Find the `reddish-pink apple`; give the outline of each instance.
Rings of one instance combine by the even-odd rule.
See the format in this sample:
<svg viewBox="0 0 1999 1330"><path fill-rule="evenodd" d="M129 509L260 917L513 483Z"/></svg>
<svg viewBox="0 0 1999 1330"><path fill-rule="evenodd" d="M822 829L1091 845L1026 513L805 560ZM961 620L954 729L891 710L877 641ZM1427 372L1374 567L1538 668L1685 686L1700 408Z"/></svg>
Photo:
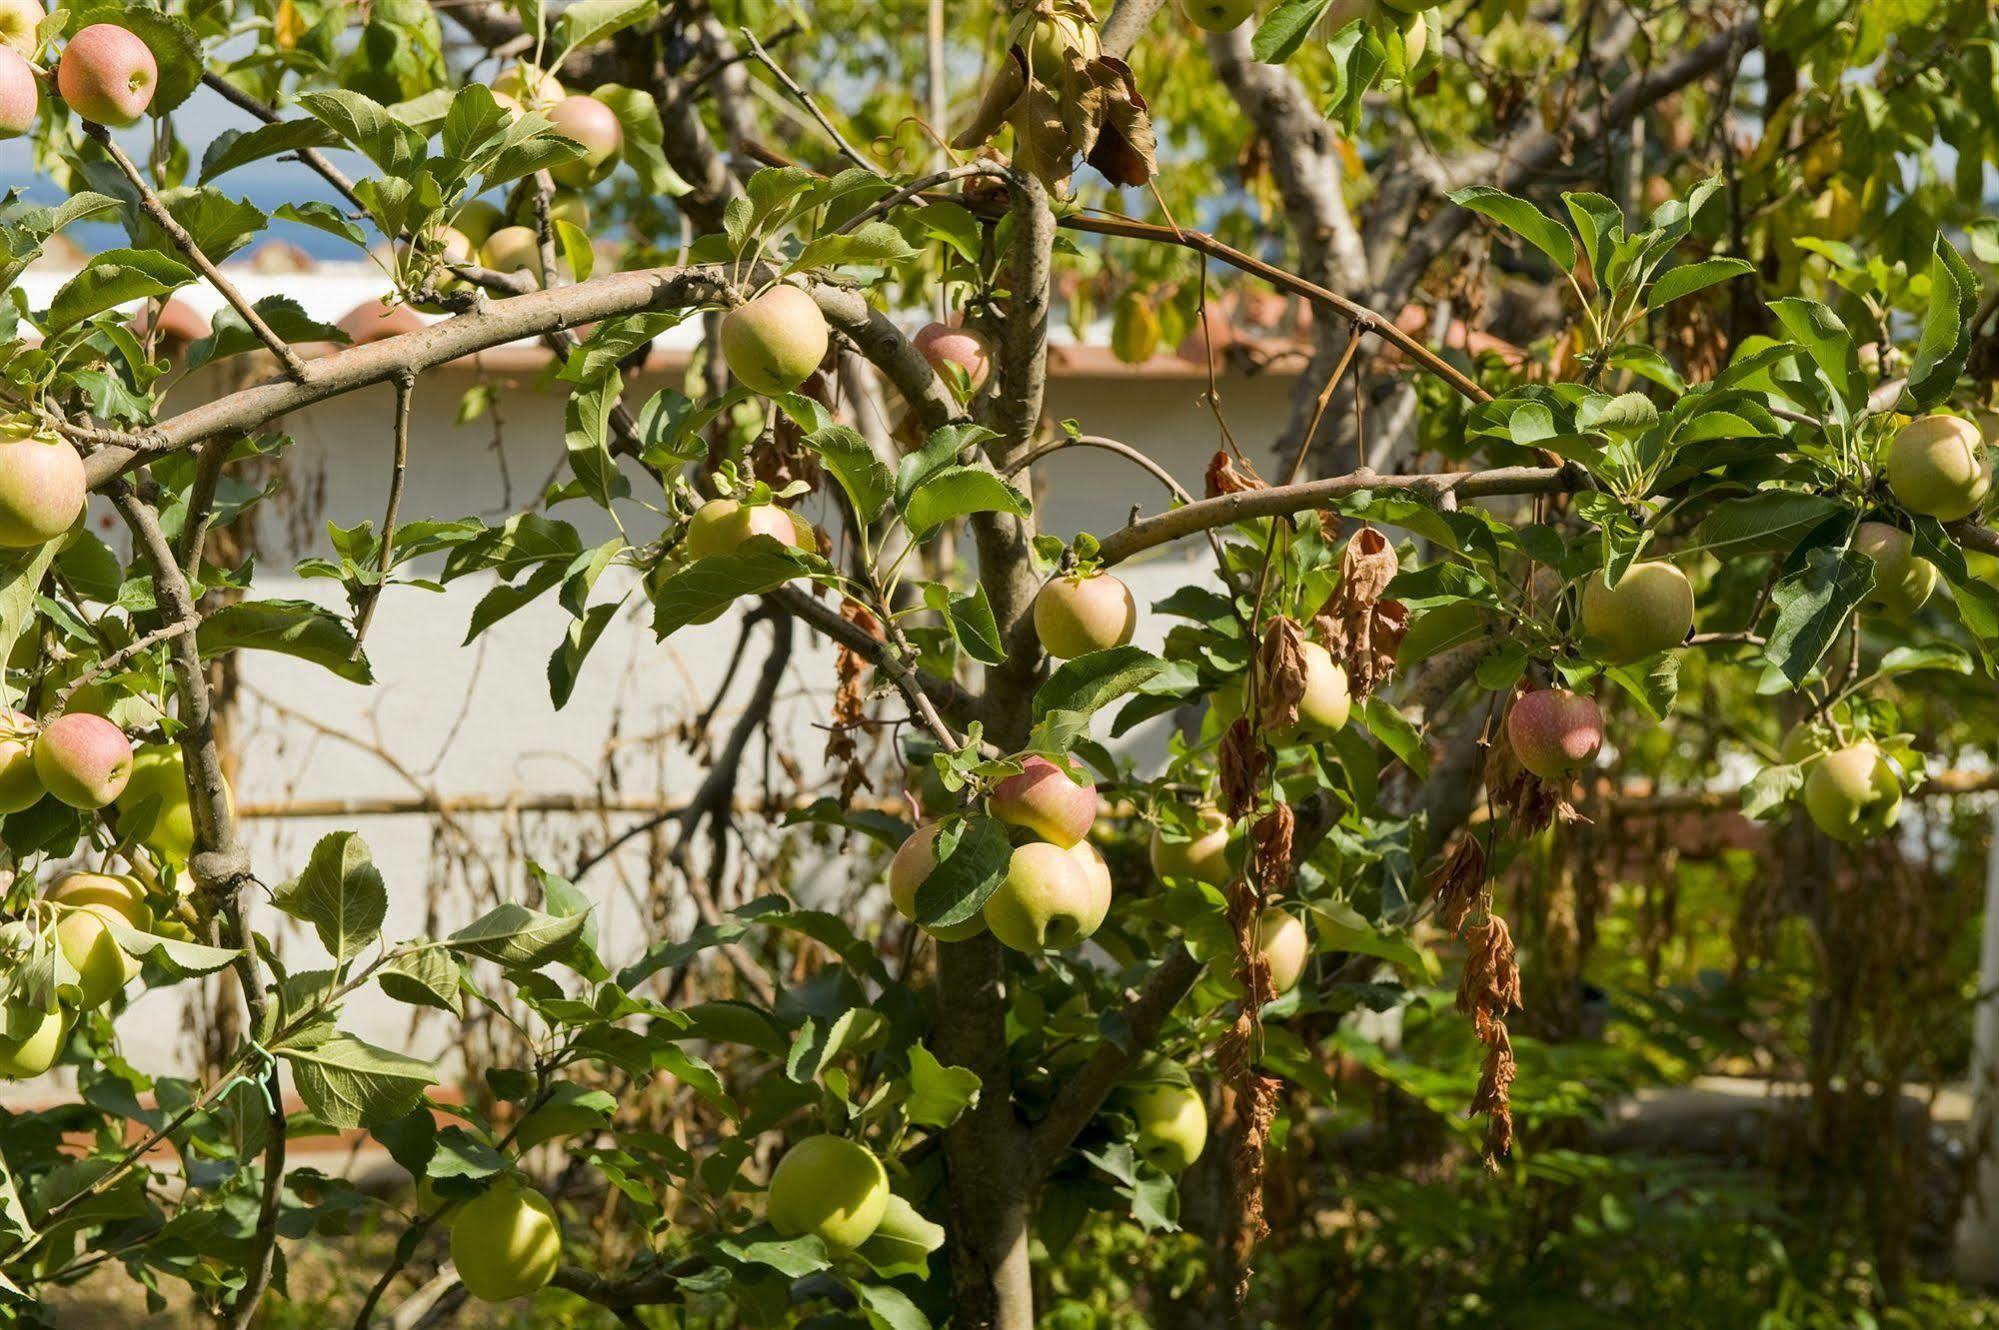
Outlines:
<svg viewBox="0 0 1999 1330"><path fill-rule="evenodd" d="M1079 843L1089 832L1097 814L1097 791L1094 783L1080 785L1049 760L1037 755L1026 757L1022 772L1002 779L993 786L988 803L990 813L1001 821L1028 829L1045 840L1065 849Z"/></svg>
<svg viewBox="0 0 1999 1330"><path fill-rule="evenodd" d="M152 51L134 32L114 24L100 23L85 27L72 37L62 53L57 72L58 89L65 104L86 120L110 127L124 127L136 123L151 104L158 84L158 67Z"/></svg>

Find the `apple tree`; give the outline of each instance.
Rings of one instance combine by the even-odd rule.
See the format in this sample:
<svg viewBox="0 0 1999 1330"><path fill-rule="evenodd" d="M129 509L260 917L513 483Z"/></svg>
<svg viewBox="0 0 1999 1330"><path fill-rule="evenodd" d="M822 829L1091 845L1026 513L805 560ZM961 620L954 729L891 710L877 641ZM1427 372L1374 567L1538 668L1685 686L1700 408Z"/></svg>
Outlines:
<svg viewBox="0 0 1999 1330"><path fill-rule="evenodd" d="M1979 211L1999 132L1991 13L1980 3L1425 4L1423 0L879 0L452 0L173 0L161 7L0 1L0 122L60 201L0 204L1 655L0 792L8 875L0 1075L73 1071L73 1097L10 1117L0 1149L0 1296L17 1319L103 1266L242 1327L287 1291L287 1252L387 1225L396 1240L356 1276L355 1325L381 1324L431 1269L480 1300L597 1307L626 1326L729 1313L746 1322L1028 1328L1036 1319L1037 1261L1106 1211L1152 1233L1181 1224L1178 1178L1201 1159L1225 1160L1226 1204L1202 1217L1213 1306L1254 1297L1265 1152L1328 1095L1327 1044L1356 1009L1401 1003L1450 964L1483 1067L1461 1090L1495 1169L1528 1147L1508 1108L1523 967L1490 885L1526 848L1569 833L1588 783L1724 720L1757 817L1798 811L1840 843L1889 841L1927 771L1905 722L1910 675L1991 676L1999 624L1988 501L1994 302L1979 293L1999 235ZM302 866L254 863L237 824L216 731L215 670L235 651L286 651L361 683L375 613L464 578L489 584L474 629L545 597L572 620L546 663L552 708L570 700L608 623L641 608L662 642L734 615L770 642L761 709L803 634L837 645L832 792L778 831L850 853L860 904L831 911L773 888L743 907L718 902L749 715L677 818L663 898L692 901L699 925L637 940L600 937L582 889L537 870L509 903L442 936L384 937L388 884L358 833L325 837ZM567 408L556 481L504 521L402 511L411 403L447 362L526 338L548 347ZM338 584L332 607L269 595L213 535L270 500L295 412L385 385L397 403L384 510L340 515L300 574ZM1126 360L1185 344L1212 367L1213 461L1191 491L1145 450L1045 410L1051 323L1105 317ZM248 302L222 263L282 222L378 256L397 300L433 316L421 329L353 345L284 295ZM156 1075L118 1033L133 993L234 973L235 1046L204 1078ZM431 1095L440 1068L343 1030L342 1009L363 988L455 1021L497 1012L516 1055L466 1070L463 1103ZM1276 295L1301 366L1278 438L1241 438L1220 389L1237 316ZM1130 463L1132 520L1102 532L1040 525L1032 480L1081 447ZM241 363L246 387L188 402L143 317L202 282L226 303L189 363ZM369 1132L412 1177L392 1201L287 1159L287 1140L325 1130ZM86 222L122 233L37 308L13 284L60 232ZM630 371L659 334L693 320L707 349L684 384L635 401ZM1119 565L1186 544L1212 576L1140 605ZM908 818L858 802L870 731L896 735ZM302 199L268 211L231 191L253 163L295 171ZM1679 695L1726 674L1774 704L1722 719ZM1140 768L1114 740L1164 716L1178 724L1166 762ZM269 942L281 916L313 931L326 956L304 968ZM191 112L220 98L251 125L191 141ZM634 1106L670 1080L693 1131ZM79 522L92 503L123 527L109 544ZM581 1241L607 1211L621 1240Z"/></svg>

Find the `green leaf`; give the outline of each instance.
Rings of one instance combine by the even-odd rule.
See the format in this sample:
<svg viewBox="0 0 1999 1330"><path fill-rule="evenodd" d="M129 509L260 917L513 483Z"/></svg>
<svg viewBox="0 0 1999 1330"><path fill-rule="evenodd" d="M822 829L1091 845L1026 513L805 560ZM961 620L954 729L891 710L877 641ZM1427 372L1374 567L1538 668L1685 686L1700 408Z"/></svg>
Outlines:
<svg viewBox="0 0 1999 1330"><path fill-rule="evenodd" d="M1434 979L1441 969L1432 952L1418 946L1405 936L1384 934L1348 904L1331 900L1308 903L1307 908L1313 917L1317 929L1319 950L1365 954L1386 960L1415 974Z"/></svg>
<svg viewBox="0 0 1999 1330"><path fill-rule="evenodd" d="M1690 549L1716 552L1725 560L1756 550L1787 550L1800 539L1844 509L1838 500L1812 493L1773 490L1717 503L1700 523Z"/></svg>
<svg viewBox="0 0 1999 1330"><path fill-rule="evenodd" d="M323 945L336 962L344 963L376 939L386 915L387 897L382 876L373 863L367 844L355 832L341 831L324 836L313 848L305 871L273 892L273 903L285 913L313 925Z"/></svg>
<svg viewBox="0 0 1999 1330"><path fill-rule="evenodd" d="M1137 690L1168 667L1165 661L1142 648L1128 645L1085 654L1063 663L1037 690L1032 705L1033 718L1038 721L1055 712L1072 712L1088 716L1113 700Z"/></svg>
<svg viewBox="0 0 1999 1330"><path fill-rule="evenodd" d="M1946 238L1938 235L1930 268L1930 297L1915 358L1908 380L1907 393L1913 411L1927 411L1946 400L1966 366L1972 340L1969 324L1977 310L1979 281Z"/></svg>
<svg viewBox="0 0 1999 1330"><path fill-rule="evenodd" d="M1850 333L1834 312L1819 302L1801 298L1785 298L1770 303L1770 307L1791 337L1803 347L1831 385L1837 399L1847 408L1857 408L1865 396L1858 365L1857 352Z"/></svg>
<svg viewBox="0 0 1999 1330"><path fill-rule="evenodd" d="M177 260L155 251L135 249L112 249L97 254L55 294L48 311L47 324L54 332L130 302L163 296L195 280L193 271Z"/></svg>
<svg viewBox="0 0 1999 1330"><path fill-rule="evenodd" d="M196 639L204 659L242 649L270 651L288 655L319 665L352 684L372 684L372 672L345 619L316 604L300 600L260 600L227 604L208 614L196 631Z"/></svg>
<svg viewBox="0 0 1999 1330"><path fill-rule="evenodd" d="M886 508L892 496L893 476L860 432L846 426L835 424L806 435L802 442L819 455L827 470L842 487L856 513L863 522L873 522Z"/></svg>
<svg viewBox="0 0 1999 1330"><path fill-rule="evenodd" d="M957 640L968 655L984 664L997 665L1004 661L1005 653L994 614L983 586L977 586L971 593L950 595L948 602L947 613Z"/></svg>
<svg viewBox="0 0 1999 1330"><path fill-rule="evenodd" d="M463 1015L459 968L440 946L427 946L394 956L377 975L377 982L384 994L403 1003L446 1011L456 1015Z"/></svg>
<svg viewBox="0 0 1999 1330"><path fill-rule="evenodd" d="M582 933L588 916L556 917L507 901L444 940L450 949L497 963L508 969L535 969L562 956Z"/></svg>
<svg viewBox="0 0 1999 1330"><path fill-rule="evenodd" d="M316 119L298 119L262 125L248 130L227 129L211 140L204 153L198 179L203 185L232 169L280 154L330 146L337 140L327 125Z"/></svg>
<svg viewBox="0 0 1999 1330"><path fill-rule="evenodd" d="M1447 197L1454 203L1491 218L1526 239L1547 256L1562 273L1575 269L1577 258L1574 240L1568 229L1526 201L1491 187L1474 185L1451 192Z"/></svg>
<svg viewBox="0 0 1999 1330"><path fill-rule="evenodd" d="M229 966L242 954L240 950L220 948L137 930L126 925L122 920L105 915L103 921L120 949L137 959L152 958L175 977L189 977L210 974Z"/></svg>
<svg viewBox="0 0 1999 1330"><path fill-rule="evenodd" d="M639 22L659 12L658 0L578 0L562 12L552 35L552 53L546 64L547 69L557 68L567 54Z"/></svg>
<svg viewBox="0 0 1999 1330"><path fill-rule="evenodd" d="M292 344L303 342L325 342L343 345L350 343L349 335L338 327L313 320L298 302L289 296L271 295L254 302L252 308L279 337ZM224 305L212 318L210 335L194 342L188 349L186 363L188 370L197 369L215 360L260 349L263 343L234 308Z"/></svg>
<svg viewBox="0 0 1999 1330"><path fill-rule="evenodd" d="M1652 285L1646 296L1645 305L1648 310L1655 310L1671 302L1752 271L1752 265L1739 258L1712 258L1673 268Z"/></svg>
<svg viewBox="0 0 1999 1330"><path fill-rule="evenodd" d="M570 465L585 494L600 506L608 509L614 499L627 496L631 490L610 452L608 438L609 418L621 395L625 381L614 365L594 382L573 388L565 406L565 444Z"/></svg>
<svg viewBox="0 0 1999 1330"><path fill-rule="evenodd" d="M1011 864L1012 848L1004 827L992 818L976 814L957 822L947 823L935 842L938 863L916 892L914 910L917 923L928 928L948 927L974 918L1005 877Z"/></svg>
<svg viewBox="0 0 1999 1330"><path fill-rule="evenodd" d="M705 621L741 597L768 592L814 568L819 563L765 536L755 536L744 542L734 554L703 559L673 574L654 593L655 611L653 626L657 637L663 639L687 624Z"/></svg>
<svg viewBox="0 0 1999 1330"><path fill-rule="evenodd" d="M342 1130L371 1128L404 1116L417 1106L425 1090L434 1083L435 1064L371 1045L350 1035L339 1034L312 1047L281 1048L276 1050L291 1064L295 1086L310 1111L326 1125Z"/></svg>
<svg viewBox="0 0 1999 1330"><path fill-rule="evenodd" d="M359 249L367 249L368 235L359 226L338 209L322 201L310 201L303 203L285 203L273 211L273 217L307 226L342 239Z"/></svg>
<svg viewBox="0 0 1999 1330"><path fill-rule="evenodd" d="M1284 64L1294 55L1331 4L1331 0L1284 0L1264 17L1252 39L1251 50L1255 60L1269 64Z"/></svg>
<svg viewBox="0 0 1999 1330"><path fill-rule="evenodd" d="M903 510L911 534L919 540L946 522L978 512L1005 512L1021 518L1029 515L1032 505L1023 493L995 473L982 467L950 466L931 474L913 489Z"/></svg>
<svg viewBox="0 0 1999 1330"><path fill-rule="evenodd" d="M1766 647L1765 656L1795 687L1812 672L1843 626L1874 585L1874 562L1859 551L1823 544L1809 551L1803 566L1779 582L1770 595L1779 613Z"/></svg>
<svg viewBox="0 0 1999 1330"><path fill-rule="evenodd" d="M30 550L8 551L0 561L0 659L8 659L21 636L34 622L37 591L51 564L56 559L63 542L59 539L47 542Z"/></svg>
<svg viewBox="0 0 1999 1330"><path fill-rule="evenodd" d="M857 1283L852 1286L862 1311L866 1314L871 1330L932 1330L932 1324L922 1311L908 1295L892 1285Z"/></svg>
<svg viewBox="0 0 1999 1330"><path fill-rule="evenodd" d="M403 122L375 100L353 91L337 89L329 91L308 92L299 96L298 104L346 143L362 152L391 179L406 179L423 157L424 137L417 129Z"/></svg>
<svg viewBox="0 0 1999 1330"><path fill-rule="evenodd" d="M897 228L887 222L877 221L868 223L849 233L819 237L808 243L797 258L785 268L787 272L817 270L852 264L882 266L914 257L920 252L910 246Z"/></svg>
<svg viewBox="0 0 1999 1330"><path fill-rule="evenodd" d="M927 1275L930 1255L941 1249L947 1236L943 1226L929 1220L904 1198L894 1193L889 1196L887 1213L875 1233L855 1251L877 1274L887 1278Z"/></svg>
<svg viewBox="0 0 1999 1330"><path fill-rule="evenodd" d="M951 1126L966 1110L977 1103L981 1087L980 1077L968 1067L944 1065L919 1041L910 1048L910 1093L906 1111L911 1121L919 1125L942 1129Z"/></svg>
<svg viewBox="0 0 1999 1330"><path fill-rule="evenodd" d="M642 90L607 84L592 89L592 95L610 107L623 127L622 161L634 171L643 192L656 197L676 198L691 192L692 187L669 164L664 154L661 116L653 95Z"/></svg>
<svg viewBox="0 0 1999 1330"><path fill-rule="evenodd" d="M1368 697L1361 712L1362 718L1368 729L1420 779L1428 779L1428 755L1421 732L1403 714L1400 709L1379 695Z"/></svg>

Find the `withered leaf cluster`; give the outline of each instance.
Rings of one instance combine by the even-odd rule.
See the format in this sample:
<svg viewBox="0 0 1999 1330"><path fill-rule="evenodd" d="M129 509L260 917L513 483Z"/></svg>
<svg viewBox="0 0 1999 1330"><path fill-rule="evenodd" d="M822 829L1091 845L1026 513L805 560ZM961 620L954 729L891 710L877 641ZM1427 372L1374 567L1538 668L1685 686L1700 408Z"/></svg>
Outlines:
<svg viewBox="0 0 1999 1330"><path fill-rule="evenodd" d="M1093 12L1079 0L1035 0L1015 13L1008 53L985 92L973 122L952 141L955 148L968 151L990 142L1007 126L1013 127L1013 164L1037 177L1052 191L1064 194L1078 158L1085 160L1115 186L1146 186L1156 169L1156 142L1146 102L1126 61L1100 53ZM1074 41L1035 40L1036 28L1052 29Z"/></svg>
<svg viewBox="0 0 1999 1330"><path fill-rule="evenodd" d="M1353 696L1366 697L1392 672L1396 653L1409 627L1409 613L1401 602L1382 598L1399 569L1397 557L1385 537L1373 527L1362 527L1346 545L1340 579L1315 616L1315 626L1334 659L1344 667Z"/></svg>

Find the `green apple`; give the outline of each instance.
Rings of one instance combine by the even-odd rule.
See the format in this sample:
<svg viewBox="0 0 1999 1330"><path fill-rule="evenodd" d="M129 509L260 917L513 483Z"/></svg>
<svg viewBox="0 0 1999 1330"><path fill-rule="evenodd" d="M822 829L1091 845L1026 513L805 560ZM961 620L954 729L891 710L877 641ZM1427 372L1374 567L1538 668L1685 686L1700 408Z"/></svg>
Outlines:
<svg viewBox="0 0 1999 1330"><path fill-rule="evenodd" d="M66 1025L62 1011L48 1012L9 1003L0 1019L0 1079L22 1080L39 1076L48 1071L60 1053L66 1032Z"/></svg>
<svg viewBox="0 0 1999 1330"><path fill-rule="evenodd" d="M1262 911L1258 918L1256 945L1258 952L1269 968L1272 994L1280 997L1295 988L1302 976L1310 955L1310 940L1306 927L1297 917L1274 905Z"/></svg>
<svg viewBox="0 0 1999 1330"><path fill-rule="evenodd" d="M1186 17L1197 27L1208 32L1228 32L1240 26L1254 12L1255 0L1181 0Z"/></svg>
<svg viewBox="0 0 1999 1330"><path fill-rule="evenodd" d="M1935 589L1939 574L1934 564L1915 553L1913 535L1882 522L1862 522L1855 532L1853 548L1873 561L1875 582L1862 605L1866 610L1898 622L1908 619L1927 601Z"/></svg>
<svg viewBox="0 0 1999 1330"><path fill-rule="evenodd" d="M1125 1101L1138 1127L1136 1146L1139 1154L1160 1170L1177 1175L1190 1166L1203 1153L1208 1135L1208 1115L1201 1094L1189 1086L1154 1083L1127 1093Z"/></svg>
<svg viewBox="0 0 1999 1330"><path fill-rule="evenodd" d="M185 771L184 756L179 744L169 743L142 747L134 757L132 773L122 793L114 801L119 814L119 833L139 839L159 860L183 867L195 845L195 831ZM224 783L225 800L233 811L233 791Z"/></svg>
<svg viewBox="0 0 1999 1330"><path fill-rule="evenodd" d="M1231 825L1219 810L1211 806L1183 813L1170 823L1164 821L1154 826L1150 837L1149 858L1154 873L1161 878L1185 878L1218 887L1226 885L1232 875L1227 856Z"/></svg>
<svg viewBox="0 0 1999 1330"><path fill-rule="evenodd" d="M39 546L66 534L83 511L87 491L83 462L75 447L56 436L35 433L25 424L0 425L0 548L23 549Z"/></svg>
<svg viewBox="0 0 1999 1330"><path fill-rule="evenodd" d="M1627 663L1682 645L1693 627L1695 608L1692 586L1684 573L1671 563L1655 561L1632 564L1613 588L1602 570L1585 582L1581 600L1584 634L1605 643L1608 662Z"/></svg>
<svg viewBox="0 0 1999 1330"><path fill-rule="evenodd" d="M8 814L26 809L39 801L45 792L34 766L32 751L34 732L33 719L23 713L0 707L0 814Z"/></svg>
<svg viewBox="0 0 1999 1330"><path fill-rule="evenodd" d="M561 1226L555 1209L547 1198L510 1176L457 1208L451 1224L450 1247L452 1260L467 1292L485 1302L501 1302L528 1295L545 1286L555 1274L562 1252Z"/></svg>
<svg viewBox="0 0 1999 1330"><path fill-rule="evenodd" d="M690 558L701 559L735 554L742 544L753 536L768 536L781 544L811 552L817 549L817 540L809 522L786 509L773 504L744 504L734 499L720 498L705 502L689 521L685 537L685 547Z"/></svg>
<svg viewBox="0 0 1999 1330"><path fill-rule="evenodd" d="M1889 445L1885 466L1888 483L1897 501L1910 512L1948 522L1968 517L1978 510L1990 488L1990 470L1985 444L1973 422L1959 417L1939 414L1919 418L1900 428Z"/></svg>
<svg viewBox="0 0 1999 1330"><path fill-rule="evenodd" d="M888 868L888 886L895 907L905 918L916 921L916 893L937 866L935 842L943 826L933 822L917 828L898 849ZM960 941L985 931L985 921L981 914L975 913L968 919L956 924L926 930L941 941Z"/></svg>
<svg viewBox="0 0 1999 1330"><path fill-rule="evenodd" d="M1106 886L1093 878L1092 870L1067 847L1032 841L1013 850L1006 876L984 903L984 920L996 938L1012 949L1030 954L1072 946L1087 938L1101 923L1108 905Z"/></svg>
<svg viewBox="0 0 1999 1330"><path fill-rule="evenodd" d="M1808 814L1821 831L1838 841L1854 842L1882 834L1898 821L1903 794L1894 767L1873 744L1864 742L1827 754L1812 765L1804 785L1804 802Z"/></svg>
<svg viewBox="0 0 1999 1330"><path fill-rule="evenodd" d="M767 1216L773 1227L786 1236L816 1235L833 1251L850 1251L868 1240L885 1217L891 1195L887 1175L879 1159L863 1145L836 1136L819 1135L804 1139L789 1149L773 1171L768 1188Z"/></svg>
<svg viewBox="0 0 1999 1330"><path fill-rule="evenodd" d="M1079 575L1058 574L1042 586L1033 603L1033 622L1042 647L1050 656L1065 660L1130 643L1136 630L1137 612L1132 593L1123 581L1104 572Z"/></svg>
<svg viewBox="0 0 1999 1330"><path fill-rule="evenodd" d="M1333 661L1327 649L1316 642L1304 642L1303 649L1306 665L1304 694L1299 706L1299 721L1295 732L1307 736L1322 737L1342 728L1349 718L1351 703L1347 676L1344 667Z"/></svg>
<svg viewBox="0 0 1999 1330"><path fill-rule="evenodd" d="M141 963L121 949L105 923L118 917L111 908L102 904L61 909L56 925L58 945L71 966L78 972L79 1003L82 1008L94 1008L107 1002L140 974Z"/></svg>
<svg viewBox="0 0 1999 1330"><path fill-rule="evenodd" d="M723 354L732 375L753 391L768 397L794 392L816 371L826 356L830 345L830 331L823 314L811 296L797 287L779 284L724 314L719 333Z"/></svg>

